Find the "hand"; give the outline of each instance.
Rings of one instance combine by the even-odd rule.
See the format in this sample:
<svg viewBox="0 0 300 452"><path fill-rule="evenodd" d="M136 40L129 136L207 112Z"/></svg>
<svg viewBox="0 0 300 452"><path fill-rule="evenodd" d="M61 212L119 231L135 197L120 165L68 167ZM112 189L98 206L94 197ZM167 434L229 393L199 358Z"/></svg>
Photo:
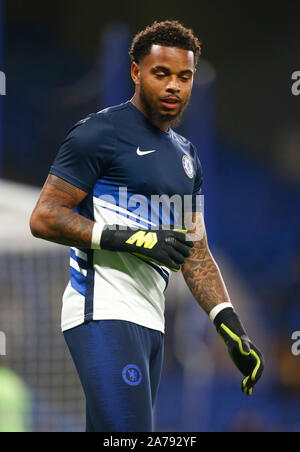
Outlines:
<svg viewBox="0 0 300 452"><path fill-rule="evenodd" d="M214 321L218 332L227 345L229 355L236 366L245 377L242 382L242 391L248 395L252 395L254 385L257 383L261 376L264 368L264 360L262 354L247 336L237 315L232 308L226 308L217 315Z"/></svg>
<svg viewBox="0 0 300 452"><path fill-rule="evenodd" d="M117 229L117 225L112 226L107 226L103 229L100 244L100 248L106 250L122 252L129 252L147 259L151 260L169 268L173 271L179 271L183 263L185 258L189 256L190 250L194 245L192 241L187 239L185 233L174 230L158 230L126 229Z"/></svg>

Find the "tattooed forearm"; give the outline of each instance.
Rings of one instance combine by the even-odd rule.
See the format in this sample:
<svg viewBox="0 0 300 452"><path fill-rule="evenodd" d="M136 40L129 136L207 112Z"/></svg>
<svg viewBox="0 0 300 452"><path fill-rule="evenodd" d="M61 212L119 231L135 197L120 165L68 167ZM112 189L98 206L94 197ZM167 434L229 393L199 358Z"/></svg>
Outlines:
<svg viewBox="0 0 300 452"><path fill-rule="evenodd" d="M56 209L56 213L51 224L49 224L47 229L43 235L43 239L69 246L74 246L84 248L90 248L92 235L92 231L94 224L94 222L68 209L60 207L61 208Z"/></svg>
<svg viewBox="0 0 300 452"><path fill-rule="evenodd" d="M182 272L187 284L196 300L204 310L208 313L218 304L230 301L226 288L219 269L211 254L207 245L206 237L204 237L202 241L196 242L194 247L191 252L190 257L185 260Z"/></svg>
<svg viewBox="0 0 300 452"><path fill-rule="evenodd" d="M80 203L85 197L86 193L81 190L54 176L49 176L39 198L36 206L32 214L30 224L31 230L34 236L50 241L69 246L75 246L85 248L90 248L91 244L91 240L94 223L93 221L80 215L71 209Z"/></svg>

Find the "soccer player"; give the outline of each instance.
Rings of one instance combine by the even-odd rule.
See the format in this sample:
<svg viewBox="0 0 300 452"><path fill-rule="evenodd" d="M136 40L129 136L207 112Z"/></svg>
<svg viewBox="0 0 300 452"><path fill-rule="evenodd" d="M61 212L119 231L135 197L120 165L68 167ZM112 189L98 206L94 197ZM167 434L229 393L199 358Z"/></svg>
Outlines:
<svg viewBox="0 0 300 452"><path fill-rule="evenodd" d="M248 337L231 303L219 270L208 247L202 214L196 206L202 183L201 168L194 145L171 129L182 115L190 97L195 69L200 53L200 43L191 30L176 21L156 22L135 36L130 51L132 62L131 73L135 86L135 92L131 100L90 115L76 124L68 133L60 148L31 217L30 227L33 235L71 247L70 266L70 281L63 296L62 319L62 331L81 380L86 399L86 431L153 431L152 411L160 379L163 356L164 312L164 293L171 272L181 270L187 284L198 303L209 316L226 344L232 360L244 376L241 390L250 395L263 370L263 356ZM149 209L154 195L177 196L181 199L188 195L192 198L190 211L194 225L186 235L184 227L177 228L176 212L172 212L169 228L165 229L165 220L159 208Z"/></svg>

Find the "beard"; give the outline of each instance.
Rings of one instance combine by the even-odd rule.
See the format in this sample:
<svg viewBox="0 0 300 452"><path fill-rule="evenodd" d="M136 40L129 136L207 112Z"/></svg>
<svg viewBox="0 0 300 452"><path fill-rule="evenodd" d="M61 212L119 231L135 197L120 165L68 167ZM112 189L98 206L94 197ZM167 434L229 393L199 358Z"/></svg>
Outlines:
<svg viewBox="0 0 300 452"><path fill-rule="evenodd" d="M142 82L140 85L140 98L147 115L148 119L154 124L158 123L169 123L171 127L177 127L180 125L182 118L184 112L189 102L189 98L185 103L181 103L181 105L176 115L172 114L164 113L160 113L158 109L154 103L150 100L144 87Z"/></svg>

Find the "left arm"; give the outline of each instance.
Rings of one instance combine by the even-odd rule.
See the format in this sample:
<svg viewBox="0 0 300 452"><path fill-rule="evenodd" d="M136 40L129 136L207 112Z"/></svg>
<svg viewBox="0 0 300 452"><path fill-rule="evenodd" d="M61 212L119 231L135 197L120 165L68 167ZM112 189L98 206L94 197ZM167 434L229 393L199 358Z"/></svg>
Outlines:
<svg viewBox="0 0 300 452"><path fill-rule="evenodd" d="M209 315L215 326L218 332L226 344L231 358L236 366L245 377L242 382L242 391L248 395L252 395L253 388L261 376L264 368L264 363L263 356L253 343L249 339L241 322L231 303L227 290L219 269L209 249L205 229L203 217L201 213L193 214L193 221L196 226L193 230L189 231L190 238L194 240L194 246L190 252L190 256L186 258L182 268L182 272L186 282L196 300L205 312Z"/></svg>
<svg viewBox="0 0 300 452"><path fill-rule="evenodd" d="M202 214L198 214L198 218L194 217L198 223L197 228L202 236L199 240L195 240L194 245L190 252L190 256L186 258L182 268L182 272L185 280L195 299L208 315L216 305L226 302L231 302L224 282L219 269L210 251L208 246L205 228Z"/></svg>

